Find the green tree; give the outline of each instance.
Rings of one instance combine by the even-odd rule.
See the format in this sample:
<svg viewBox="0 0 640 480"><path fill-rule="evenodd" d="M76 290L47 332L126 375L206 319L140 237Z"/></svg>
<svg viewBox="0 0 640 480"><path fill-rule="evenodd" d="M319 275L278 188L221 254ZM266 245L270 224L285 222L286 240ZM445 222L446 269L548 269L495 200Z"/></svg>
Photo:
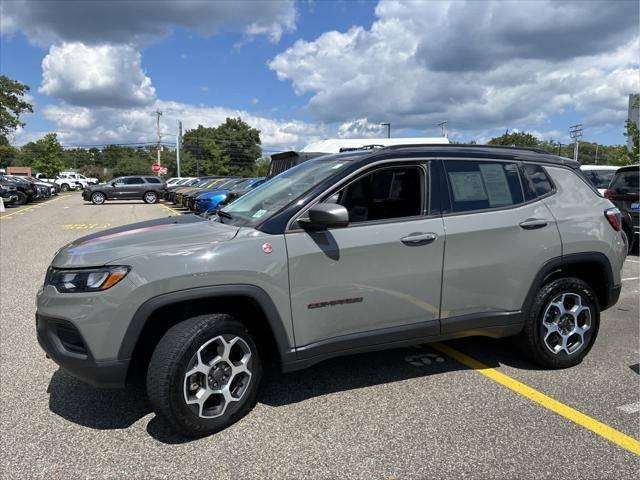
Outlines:
<svg viewBox="0 0 640 480"><path fill-rule="evenodd" d="M4 75L0 75L0 136L5 138L19 127L24 126L24 122L20 121L20 116L26 112L32 113L33 109L32 105L23 100L24 95L30 88L26 85L14 80L10 79Z"/></svg>
<svg viewBox="0 0 640 480"><path fill-rule="evenodd" d="M532 134L525 132L511 132L510 134L508 130L503 135L491 139L488 143L490 145L521 146L522 147L536 147L540 144L540 140Z"/></svg>
<svg viewBox="0 0 640 480"><path fill-rule="evenodd" d="M63 170L64 166L62 159L63 154L63 150L59 142L55 133L47 134L41 139L34 143L33 148L37 154L36 158L33 161L33 167L39 172L48 177L53 177L59 174Z"/></svg>
<svg viewBox="0 0 640 480"><path fill-rule="evenodd" d="M214 138L216 144L228 158L228 167L229 173L236 175L250 175L254 173L256 160L262 155L261 144L260 131L252 127L240 118L227 118L226 121L215 129Z"/></svg>
<svg viewBox="0 0 640 480"><path fill-rule="evenodd" d="M631 140L631 150L629 151L629 155L630 159L629 163L640 163L640 133L638 125L632 120L628 119L625 125L625 131L624 136ZM631 109L640 109L640 96L637 96Z"/></svg>
<svg viewBox="0 0 640 480"><path fill-rule="evenodd" d="M15 164L15 161L18 157L19 151L14 147L10 145L6 137L0 135L0 167L6 167Z"/></svg>
<svg viewBox="0 0 640 480"><path fill-rule="evenodd" d="M267 176L269 168L271 162L270 157L262 157L256 161L255 166L255 177L263 177Z"/></svg>

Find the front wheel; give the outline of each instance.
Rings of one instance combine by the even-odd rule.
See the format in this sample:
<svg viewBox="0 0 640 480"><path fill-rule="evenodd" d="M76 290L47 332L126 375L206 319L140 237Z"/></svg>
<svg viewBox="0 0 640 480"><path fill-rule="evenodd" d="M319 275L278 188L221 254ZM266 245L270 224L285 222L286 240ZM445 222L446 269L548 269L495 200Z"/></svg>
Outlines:
<svg viewBox="0 0 640 480"><path fill-rule="evenodd" d="M16 196L19 198L12 204L19 206L24 205L28 202L29 198L28 197L25 193L20 191L16 191Z"/></svg>
<svg viewBox="0 0 640 480"><path fill-rule="evenodd" d="M172 327L159 342L152 356L147 372L147 393L153 410L184 436L194 437L209 435L229 426L247 414L255 405L262 372L262 368L257 348L252 338L242 324L227 314L211 314L191 318Z"/></svg>
<svg viewBox="0 0 640 480"><path fill-rule="evenodd" d="M70 188L69 184L65 183L64 182L61 186L61 191L66 192L70 190Z"/></svg>
<svg viewBox="0 0 640 480"><path fill-rule="evenodd" d="M600 313L597 297L589 285L577 278L568 277L555 280L542 287L535 298L521 335L526 353L534 361L544 367L555 369L566 368L579 364L587 354L595 341L599 329Z"/></svg>
<svg viewBox="0 0 640 480"><path fill-rule="evenodd" d="M153 204L157 202L158 200L158 196L155 192L149 191L144 194L143 199L145 203L149 204Z"/></svg>
<svg viewBox="0 0 640 480"><path fill-rule="evenodd" d="M105 195L100 192L96 192L91 195L91 199L92 203L96 205L100 205L104 203L106 199Z"/></svg>

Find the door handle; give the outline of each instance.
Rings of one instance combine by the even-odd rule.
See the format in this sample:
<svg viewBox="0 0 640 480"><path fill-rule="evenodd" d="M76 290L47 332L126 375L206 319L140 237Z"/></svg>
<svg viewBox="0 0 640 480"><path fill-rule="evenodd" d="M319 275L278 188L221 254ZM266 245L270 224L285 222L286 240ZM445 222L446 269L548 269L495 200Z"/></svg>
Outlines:
<svg viewBox="0 0 640 480"><path fill-rule="evenodd" d="M408 246L418 246L425 245L431 243L437 239L437 234L433 233L413 233L405 237L401 238L402 243Z"/></svg>
<svg viewBox="0 0 640 480"><path fill-rule="evenodd" d="M547 220L543 219L530 218L520 223L519 226L524 229L528 230L532 230L541 228L546 227L548 223Z"/></svg>

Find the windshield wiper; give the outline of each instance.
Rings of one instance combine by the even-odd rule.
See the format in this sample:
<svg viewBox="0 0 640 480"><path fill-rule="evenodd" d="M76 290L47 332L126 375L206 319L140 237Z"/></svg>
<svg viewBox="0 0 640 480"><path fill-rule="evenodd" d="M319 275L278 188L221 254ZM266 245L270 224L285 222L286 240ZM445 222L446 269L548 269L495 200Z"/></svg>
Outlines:
<svg viewBox="0 0 640 480"><path fill-rule="evenodd" d="M218 216L229 219L231 219L233 218L232 215L226 212L219 210L216 212Z"/></svg>

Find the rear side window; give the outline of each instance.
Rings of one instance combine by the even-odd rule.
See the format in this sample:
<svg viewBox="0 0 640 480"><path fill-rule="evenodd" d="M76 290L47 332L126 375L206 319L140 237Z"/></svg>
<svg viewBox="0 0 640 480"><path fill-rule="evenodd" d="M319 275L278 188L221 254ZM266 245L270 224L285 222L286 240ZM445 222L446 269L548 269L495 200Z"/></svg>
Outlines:
<svg viewBox="0 0 640 480"><path fill-rule="evenodd" d="M149 183L153 183L157 184L162 183L160 179L156 177L145 177L145 180Z"/></svg>
<svg viewBox="0 0 640 480"><path fill-rule="evenodd" d="M449 186L453 212L462 212L504 207L518 204L523 202L523 194L516 164L512 163L481 161L444 161Z"/></svg>
<svg viewBox="0 0 640 480"><path fill-rule="evenodd" d="M522 167L524 178L524 189L527 200L532 200L545 195L552 193L554 189L553 185L549 177L544 168L539 165L529 164L524 164Z"/></svg>
<svg viewBox="0 0 640 480"><path fill-rule="evenodd" d="M127 177L123 179L125 181L122 183L129 185L139 184L143 184L144 182L141 177Z"/></svg>

